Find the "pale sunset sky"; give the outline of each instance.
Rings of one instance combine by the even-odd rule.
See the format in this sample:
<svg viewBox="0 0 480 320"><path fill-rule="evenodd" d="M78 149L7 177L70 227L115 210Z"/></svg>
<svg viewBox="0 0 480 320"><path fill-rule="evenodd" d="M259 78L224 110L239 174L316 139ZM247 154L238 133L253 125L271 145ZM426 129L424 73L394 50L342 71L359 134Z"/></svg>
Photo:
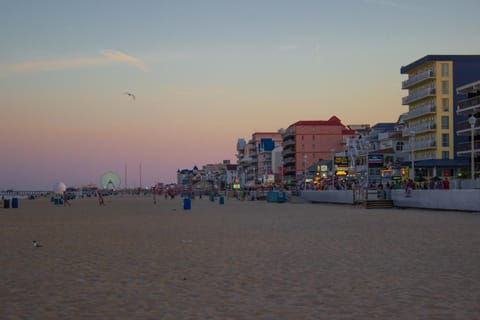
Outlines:
<svg viewBox="0 0 480 320"><path fill-rule="evenodd" d="M142 186L175 181L176 170L230 159L234 164L237 138L250 138L255 131L276 131L300 120L327 120L334 114L346 125L397 121L400 114L408 110L400 101L407 93L401 90L400 68L427 54L479 54L480 4L478 0L451 1L441 0L340 0L175 1L72 0L16 1L0 0L0 190L50 190L58 180L72 187L92 183L99 185L101 175L108 171L116 171L122 178L127 164L129 187L139 186L139 165L142 164ZM135 101L124 92L135 93Z"/></svg>

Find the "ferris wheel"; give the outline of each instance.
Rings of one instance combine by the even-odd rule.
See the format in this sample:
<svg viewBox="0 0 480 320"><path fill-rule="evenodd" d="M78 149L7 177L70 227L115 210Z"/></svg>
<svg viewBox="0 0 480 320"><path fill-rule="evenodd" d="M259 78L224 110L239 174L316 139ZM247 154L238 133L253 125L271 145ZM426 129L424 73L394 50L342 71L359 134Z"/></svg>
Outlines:
<svg viewBox="0 0 480 320"><path fill-rule="evenodd" d="M104 189L108 189L112 190L116 189L120 186L121 182L121 180L120 176L116 173L112 171L111 171L104 173L101 178L101 187Z"/></svg>

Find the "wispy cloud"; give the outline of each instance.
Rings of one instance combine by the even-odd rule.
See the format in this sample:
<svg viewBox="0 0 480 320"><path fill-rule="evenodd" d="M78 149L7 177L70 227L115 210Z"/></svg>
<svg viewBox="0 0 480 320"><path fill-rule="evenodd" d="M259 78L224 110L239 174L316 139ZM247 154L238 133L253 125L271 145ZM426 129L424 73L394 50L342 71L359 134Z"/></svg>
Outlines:
<svg viewBox="0 0 480 320"><path fill-rule="evenodd" d="M66 69L78 68L92 66L101 66L116 63L120 63L132 65L144 72L148 71L147 65L139 59L119 51L103 50L100 53L100 57L68 59L48 60L37 60L21 62L22 63L0 65L0 74L20 72L29 72L52 71Z"/></svg>
<svg viewBox="0 0 480 320"><path fill-rule="evenodd" d="M147 66L144 62L139 59L121 52L117 51L106 50L102 50L101 53L109 62L111 61L130 64L135 66L141 70L145 72L149 71Z"/></svg>

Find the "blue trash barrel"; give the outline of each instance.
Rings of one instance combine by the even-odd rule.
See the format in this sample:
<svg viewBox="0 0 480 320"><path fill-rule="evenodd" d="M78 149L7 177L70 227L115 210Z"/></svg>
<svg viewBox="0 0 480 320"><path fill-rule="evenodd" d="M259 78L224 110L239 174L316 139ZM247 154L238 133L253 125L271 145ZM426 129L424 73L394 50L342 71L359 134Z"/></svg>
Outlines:
<svg viewBox="0 0 480 320"><path fill-rule="evenodd" d="M191 208L191 200L188 198L184 198L184 208L183 206L184 210L190 210Z"/></svg>
<svg viewBox="0 0 480 320"><path fill-rule="evenodd" d="M215 201L215 195L212 191L210 194L210 201L213 202Z"/></svg>
<svg viewBox="0 0 480 320"><path fill-rule="evenodd" d="M4 208L10 208L10 200L8 199L4 199L4 204L3 202Z"/></svg>
<svg viewBox="0 0 480 320"><path fill-rule="evenodd" d="M19 204L18 198L12 198L12 208L18 208L18 202Z"/></svg>
<svg viewBox="0 0 480 320"><path fill-rule="evenodd" d="M225 197L221 196L219 198L219 204L222 205L224 204L224 198Z"/></svg>
<svg viewBox="0 0 480 320"><path fill-rule="evenodd" d="M59 203L59 199L58 198L54 198L53 204L54 203L56 205L60 204Z"/></svg>

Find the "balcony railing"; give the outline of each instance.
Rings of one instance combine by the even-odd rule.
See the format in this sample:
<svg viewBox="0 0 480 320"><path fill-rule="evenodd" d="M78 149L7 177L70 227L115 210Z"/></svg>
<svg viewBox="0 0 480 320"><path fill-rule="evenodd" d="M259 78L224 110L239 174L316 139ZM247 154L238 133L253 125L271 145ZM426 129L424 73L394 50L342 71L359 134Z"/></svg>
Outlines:
<svg viewBox="0 0 480 320"><path fill-rule="evenodd" d="M431 140L420 141L414 142L412 145L412 143L404 145L403 150L405 152L409 152L427 149L435 149L437 144L436 143L436 139L429 139Z"/></svg>
<svg viewBox="0 0 480 320"><path fill-rule="evenodd" d="M420 117L426 115L436 113L436 104L434 103L428 103L408 112L406 116L405 115L405 120L409 120Z"/></svg>
<svg viewBox="0 0 480 320"><path fill-rule="evenodd" d="M457 153L460 157L460 155L464 156L472 154L471 153L471 142L469 141L470 142L461 143L457 145ZM476 152L480 151L480 141L474 141L474 152Z"/></svg>
<svg viewBox="0 0 480 320"><path fill-rule="evenodd" d="M295 139L287 139L283 141L283 145L284 147L288 146L293 145L296 143Z"/></svg>
<svg viewBox="0 0 480 320"><path fill-rule="evenodd" d="M460 113L468 111L472 109L479 108L480 108L480 96L478 96L465 100L460 101L457 107L457 113Z"/></svg>
<svg viewBox="0 0 480 320"><path fill-rule="evenodd" d="M464 121L457 124L457 134L461 134L464 135L464 133L471 134L471 129L472 129L468 121ZM480 123L476 123L474 130L479 130ZM478 119L477 122L480 122Z"/></svg>
<svg viewBox="0 0 480 320"><path fill-rule="evenodd" d="M410 134L412 131L416 133L414 134L418 134L430 131L435 131L436 129L436 124L433 120L432 122L413 126L413 127L406 128L402 131L402 135L405 136L410 136Z"/></svg>
<svg viewBox="0 0 480 320"><path fill-rule="evenodd" d="M402 104L405 105L411 104L411 103L431 96L435 96L436 92L436 88L425 88L417 90L416 90L407 96L402 98Z"/></svg>
<svg viewBox="0 0 480 320"><path fill-rule="evenodd" d="M287 157L283 159L284 164L294 163L296 162L296 158L294 157Z"/></svg>
<svg viewBox="0 0 480 320"><path fill-rule="evenodd" d="M427 70L425 71L420 73L408 78L408 79L402 82L402 89L407 89L407 88L420 83L426 80L435 78L435 72L432 70Z"/></svg>

